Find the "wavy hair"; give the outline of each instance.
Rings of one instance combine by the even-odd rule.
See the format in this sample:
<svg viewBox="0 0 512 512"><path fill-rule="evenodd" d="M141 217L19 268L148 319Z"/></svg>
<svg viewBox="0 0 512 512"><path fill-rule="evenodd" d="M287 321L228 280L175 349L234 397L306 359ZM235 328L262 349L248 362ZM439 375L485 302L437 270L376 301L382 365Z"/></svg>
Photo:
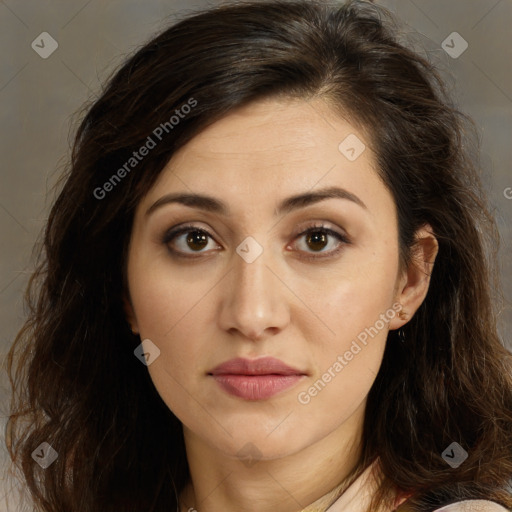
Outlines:
<svg viewBox="0 0 512 512"><path fill-rule="evenodd" d="M177 496L190 479L181 423L160 398L147 371L132 353L141 340L129 330L122 304L126 289L126 256L135 208L174 153L202 130L235 109L261 98L325 99L335 111L366 131L377 158L379 175L392 194L397 208L401 265L410 264L416 229L429 223L440 245L426 299L402 331L407 342L401 342L396 331L390 331L381 367L369 394L365 415L362 456L349 477L350 482L379 457L383 476L369 511L391 503L396 492L411 494L407 509L422 512L466 498L485 498L512 508L512 496L508 484L512 474L512 354L505 348L496 328L500 292L496 269L497 229L480 182L473 123L455 107L435 66L397 40L398 24L387 10L367 2L280 1L230 3L187 15L173 23L130 56L109 79L99 97L89 105L78 128L70 158L48 220L26 296L27 318L8 355L8 370L13 389L7 443L14 467L20 471L38 511L153 512L176 509ZM125 165L158 126L167 126L157 144L128 171ZM59 453L54 463L43 471L30 455L44 441ZM450 467L440 455L454 440L468 452L468 458L457 468ZM172 115L179 115L179 123L168 122Z"/></svg>

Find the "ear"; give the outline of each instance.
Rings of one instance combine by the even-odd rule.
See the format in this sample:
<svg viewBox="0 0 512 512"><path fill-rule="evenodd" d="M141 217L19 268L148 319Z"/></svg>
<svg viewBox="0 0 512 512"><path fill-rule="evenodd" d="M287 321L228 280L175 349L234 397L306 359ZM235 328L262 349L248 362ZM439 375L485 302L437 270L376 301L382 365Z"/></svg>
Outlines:
<svg viewBox="0 0 512 512"><path fill-rule="evenodd" d="M126 319L132 330L133 334L139 334L138 324L135 315L131 302L128 296L125 293L123 296L123 307L126 317Z"/></svg>
<svg viewBox="0 0 512 512"><path fill-rule="evenodd" d="M408 267L398 278L396 296L395 300L401 304L402 308L399 314L389 322L391 330L400 328L409 321L423 302L427 294L434 265L435 259L438 253L439 245L437 240L430 225L426 224L417 230L415 236L415 244L412 249L411 261Z"/></svg>

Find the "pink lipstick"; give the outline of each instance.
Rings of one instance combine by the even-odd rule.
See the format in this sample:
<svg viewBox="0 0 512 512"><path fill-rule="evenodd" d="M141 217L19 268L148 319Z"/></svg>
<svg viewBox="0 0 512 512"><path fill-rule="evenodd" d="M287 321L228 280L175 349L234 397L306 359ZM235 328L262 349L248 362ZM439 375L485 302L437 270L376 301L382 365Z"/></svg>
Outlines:
<svg viewBox="0 0 512 512"><path fill-rule="evenodd" d="M291 387L301 380L308 373L292 367L273 357L265 357L253 360L241 358L232 359L217 366L209 373L225 392L247 400L262 400L267 399Z"/></svg>

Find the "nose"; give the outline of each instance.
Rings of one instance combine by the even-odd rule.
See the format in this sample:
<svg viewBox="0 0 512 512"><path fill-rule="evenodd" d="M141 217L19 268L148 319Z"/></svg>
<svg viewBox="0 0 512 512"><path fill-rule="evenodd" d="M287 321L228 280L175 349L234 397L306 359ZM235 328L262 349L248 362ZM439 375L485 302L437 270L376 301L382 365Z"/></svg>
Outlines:
<svg viewBox="0 0 512 512"><path fill-rule="evenodd" d="M258 340L270 335L274 335L282 331L290 321L289 305L287 301L291 293L279 277L278 273L271 268L276 266L269 260L265 250L256 260L249 263L235 253L233 257L233 267L224 280L220 310L218 318L220 327L231 334L240 333L243 337L253 340Z"/></svg>

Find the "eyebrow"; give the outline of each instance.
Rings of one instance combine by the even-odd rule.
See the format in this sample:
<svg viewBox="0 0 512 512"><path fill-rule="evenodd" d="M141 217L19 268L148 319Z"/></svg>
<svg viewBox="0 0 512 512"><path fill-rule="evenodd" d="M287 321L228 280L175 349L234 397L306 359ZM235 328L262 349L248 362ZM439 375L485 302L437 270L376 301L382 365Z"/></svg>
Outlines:
<svg viewBox="0 0 512 512"><path fill-rule="evenodd" d="M343 188L335 187L330 187L313 192L304 193L292 196L283 200L274 211L275 216L283 215L297 209L306 207L325 200L334 198L348 200L367 210L367 206L359 197ZM146 212L146 216L148 216L158 209L165 205L175 203L181 204L190 207L226 216L230 216L230 210L227 204L216 198L206 195L186 193L171 193L162 197L150 206Z"/></svg>

